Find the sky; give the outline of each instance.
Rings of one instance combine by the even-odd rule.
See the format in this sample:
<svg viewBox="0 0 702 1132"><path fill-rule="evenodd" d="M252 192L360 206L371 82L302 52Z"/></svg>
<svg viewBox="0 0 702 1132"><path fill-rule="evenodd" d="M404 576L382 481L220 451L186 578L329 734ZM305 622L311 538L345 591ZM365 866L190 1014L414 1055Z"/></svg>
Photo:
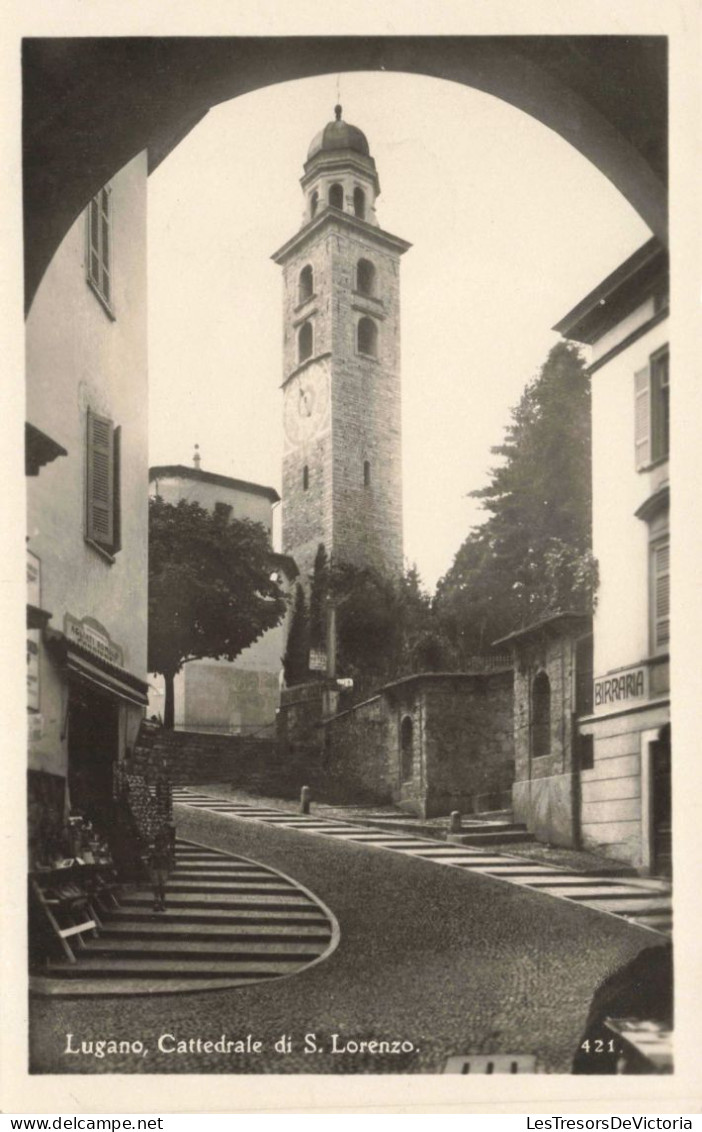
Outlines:
<svg viewBox="0 0 702 1132"><path fill-rule="evenodd" d="M280 269L269 257L301 227L303 202L299 181L310 140L332 117L338 91L346 120L362 128L368 139L382 185L376 211L381 227L413 243L401 262L404 538L406 561L417 565L425 585L432 590L470 530L486 516L468 493L485 485L513 406L559 337L549 328L651 235L645 223L599 171L554 132L522 112L489 95L444 80L390 73L353 73L276 84L213 109L149 178L150 464L189 464L198 442L203 469L280 488L282 451L282 286Z"/></svg>

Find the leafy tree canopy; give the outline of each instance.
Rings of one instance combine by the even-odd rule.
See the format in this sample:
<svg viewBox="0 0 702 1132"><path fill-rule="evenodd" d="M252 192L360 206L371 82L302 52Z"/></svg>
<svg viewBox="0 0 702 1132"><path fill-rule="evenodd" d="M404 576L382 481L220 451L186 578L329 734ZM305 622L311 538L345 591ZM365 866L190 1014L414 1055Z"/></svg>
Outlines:
<svg viewBox="0 0 702 1132"><path fill-rule="evenodd" d="M262 525L245 520L230 520L230 508L219 506L211 513L196 503L182 500L174 506L157 497L150 499L149 524L149 670L164 675L166 682L165 726L173 726L173 678L187 661L205 657L235 659L243 650L280 621L286 606L284 594L272 575L268 534Z"/></svg>
<svg viewBox="0 0 702 1132"><path fill-rule="evenodd" d="M579 349L561 341L551 351L538 376L528 384L512 415L503 443L491 450L502 462L491 470L488 486L470 494L482 501L489 518L470 533L456 554L453 565L438 584L435 606L442 628L461 657L485 651L495 639L547 614L566 609L592 611L598 573L591 551L590 381Z"/></svg>

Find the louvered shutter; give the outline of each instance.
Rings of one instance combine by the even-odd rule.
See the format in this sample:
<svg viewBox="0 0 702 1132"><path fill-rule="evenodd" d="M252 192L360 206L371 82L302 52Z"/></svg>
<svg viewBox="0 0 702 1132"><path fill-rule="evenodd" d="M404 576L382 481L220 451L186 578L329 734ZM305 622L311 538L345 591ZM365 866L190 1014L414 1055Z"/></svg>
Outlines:
<svg viewBox="0 0 702 1132"><path fill-rule="evenodd" d="M121 522L121 438L122 430L120 425L113 429L113 529L112 551L115 555L121 548L122 544L121 539L122 535Z"/></svg>
<svg viewBox="0 0 702 1132"><path fill-rule="evenodd" d="M635 388L635 464L637 471L651 464L651 421L650 366L648 365L643 369L634 374Z"/></svg>
<svg viewBox="0 0 702 1132"><path fill-rule="evenodd" d="M88 417L87 492L87 528L88 538L112 551L114 538L114 451L112 422L108 419L89 412Z"/></svg>
<svg viewBox="0 0 702 1132"><path fill-rule="evenodd" d="M654 638L655 651L666 650L670 637L670 586L669 543L653 547L653 566Z"/></svg>

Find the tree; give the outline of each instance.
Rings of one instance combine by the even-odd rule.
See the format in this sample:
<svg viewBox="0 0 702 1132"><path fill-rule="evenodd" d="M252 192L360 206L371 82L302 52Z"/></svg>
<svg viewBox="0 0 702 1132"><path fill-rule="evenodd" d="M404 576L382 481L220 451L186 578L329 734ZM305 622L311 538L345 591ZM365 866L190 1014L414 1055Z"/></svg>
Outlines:
<svg viewBox="0 0 702 1132"><path fill-rule="evenodd" d="M324 544L320 543L314 561L310 589L309 618L310 646L314 649L322 650L326 647L327 617L327 600L329 592L329 561Z"/></svg>
<svg viewBox="0 0 702 1132"><path fill-rule="evenodd" d="M166 693L163 725L172 729L174 716L173 679L186 662L205 657L233 660L267 630L278 624L286 607L285 595L272 575L268 534L262 525L245 520L230 520L230 508L221 506L211 513L198 504L182 500L173 506L159 497L150 499L149 522L149 605L148 670L164 675Z"/></svg>
<svg viewBox="0 0 702 1132"><path fill-rule="evenodd" d="M296 587L295 598L283 663L284 676L287 687L309 680L309 651L310 645L308 616L304 591L302 586L299 582Z"/></svg>
<svg viewBox="0 0 702 1132"><path fill-rule="evenodd" d="M489 515L484 524L470 532L437 588L436 611L445 630L463 658L483 651L491 642L514 629L559 610L592 611L597 580L596 564L591 552L590 386L588 374L578 348L562 341L552 349L538 376L527 385L519 403L512 411L504 442L491 450L503 460L491 471L488 486L469 494L481 500Z"/></svg>
<svg viewBox="0 0 702 1132"><path fill-rule="evenodd" d="M436 670L453 667L451 651L432 610L431 598L423 587L415 564L395 579L367 567L356 567L349 564L333 564L330 571L329 592L337 610L338 668L343 675L361 678L391 679L419 671Z"/></svg>

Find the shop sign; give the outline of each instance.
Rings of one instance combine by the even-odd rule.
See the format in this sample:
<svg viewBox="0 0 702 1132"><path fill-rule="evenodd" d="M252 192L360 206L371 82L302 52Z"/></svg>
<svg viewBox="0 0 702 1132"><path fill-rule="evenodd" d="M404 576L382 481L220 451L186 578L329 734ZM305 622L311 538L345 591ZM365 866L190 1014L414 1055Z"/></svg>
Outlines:
<svg viewBox="0 0 702 1132"><path fill-rule="evenodd" d="M67 639L83 648L101 660L119 667L123 667L123 649L113 642L104 627L92 618L86 617L80 621L68 612L64 617L64 632Z"/></svg>
<svg viewBox="0 0 702 1132"><path fill-rule="evenodd" d="M39 608L41 607L41 566L40 559L30 551L27 551L27 603Z"/></svg>
<svg viewBox="0 0 702 1132"><path fill-rule="evenodd" d="M38 712L40 704L39 663L39 630L27 630L27 706L33 712Z"/></svg>
<svg viewBox="0 0 702 1132"><path fill-rule="evenodd" d="M634 700L646 700L648 696L647 666L638 666L633 668L623 670L595 679L594 684L594 707L612 706Z"/></svg>

